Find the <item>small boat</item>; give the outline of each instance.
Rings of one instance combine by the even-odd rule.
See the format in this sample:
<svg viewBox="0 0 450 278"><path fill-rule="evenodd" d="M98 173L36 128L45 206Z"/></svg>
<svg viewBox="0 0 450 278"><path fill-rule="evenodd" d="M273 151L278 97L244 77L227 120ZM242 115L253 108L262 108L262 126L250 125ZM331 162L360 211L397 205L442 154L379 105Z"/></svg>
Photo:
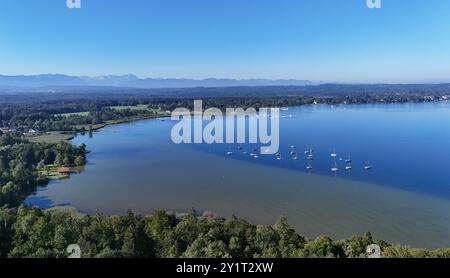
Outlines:
<svg viewBox="0 0 450 278"><path fill-rule="evenodd" d="M307 161L308 160L314 160L314 150L310 148L311 149L309 149L305 151Z"/></svg>
<svg viewBox="0 0 450 278"><path fill-rule="evenodd" d="M297 155L296 154L296 152L295 151L291 151L291 153L289 153L293 156Z"/></svg>
<svg viewBox="0 0 450 278"><path fill-rule="evenodd" d="M333 167L332 166L331 171L335 173L339 171L338 165L337 164L335 160L335 163Z"/></svg>
<svg viewBox="0 0 450 278"><path fill-rule="evenodd" d="M228 154L226 155L230 156L234 153L230 151L226 153Z"/></svg>
<svg viewBox="0 0 450 278"><path fill-rule="evenodd" d="M348 171L352 170L352 160L350 159L350 155L349 158L346 160L345 161L346 165L345 170Z"/></svg>
<svg viewBox="0 0 450 278"><path fill-rule="evenodd" d="M330 156L335 158L336 156L337 158L337 154L335 150L330 154Z"/></svg>
<svg viewBox="0 0 450 278"><path fill-rule="evenodd" d="M294 149L297 147L294 145L292 145L291 148Z"/></svg>
<svg viewBox="0 0 450 278"><path fill-rule="evenodd" d="M368 165L364 166L364 169L367 170L371 170L372 168L372 166Z"/></svg>
<svg viewBox="0 0 450 278"><path fill-rule="evenodd" d="M298 157L297 156L293 156L292 159L293 160L298 160Z"/></svg>
<svg viewBox="0 0 450 278"><path fill-rule="evenodd" d="M254 159L258 159L260 157L256 155L253 156Z"/></svg>
<svg viewBox="0 0 450 278"><path fill-rule="evenodd" d="M311 149L309 149L306 153L307 157L306 155L307 160L310 160L308 161L314 160L314 156L313 152L315 152Z"/></svg>
<svg viewBox="0 0 450 278"><path fill-rule="evenodd" d="M306 168L308 171L314 170L313 169L311 162L310 162Z"/></svg>
<svg viewBox="0 0 450 278"><path fill-rule="evenodd" d="M352 163L352 161L350 157L350 155L346 161L345 159L345 163L348 163L346 164Z"/></svg>

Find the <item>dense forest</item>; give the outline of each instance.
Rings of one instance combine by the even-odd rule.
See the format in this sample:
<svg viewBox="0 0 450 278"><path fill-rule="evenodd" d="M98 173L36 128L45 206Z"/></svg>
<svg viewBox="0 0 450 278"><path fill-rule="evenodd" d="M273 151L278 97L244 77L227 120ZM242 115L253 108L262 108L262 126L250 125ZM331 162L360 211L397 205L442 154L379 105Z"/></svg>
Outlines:
<svg viewBox="0 0 450 278"><path fill-rule="evenodd" d="M115 120L137 117L151 117L157 115L155 111L151 109L136 110L127 109L119 110L110 108L110 103L114 106L119 102L94 102L81 100L67 103L65 102L52 102L37 104L30 104L26 103L18 104L0 104L0 127L8 127L24 131L31 128L43 131L83 132L88 130L90 126L104 123ZM77 112L86 112L78 116ZM123 103L138 103L136 102L120 102Z"/></svg>
<svg viewBox="0 0 450 278"><path fill-rule="evenodd" d="M450 92L450 84L321 84L319 85L291 86L251 86L217 87L174 88L146 89L115 87L75 86L56 86L32 88L23 88L17 89L0 86L0 102L34 102L58 100L77 100L81 99L100 100L106 98L122 99L135 98L205 98L210 97L214 98L223 97L274 97L291 96L314 97L337 97L348 96L352 97L361 96L391 96L395 99L402 96L407 96L411 97L448 95Z"/></svg>
<svg viewBox="0 0 450 278"><path fill-rule="evenodd" d="M130 212L124 216L84 215L68 210L56 209L43 211L35 208L21 206L17 208L0 208L0 256L16 258L63 258L69 255L66 250L70 244L79 244L82 257L91 258L120 258L124 257L151 258L155 257L162 258L362 258L366 257L366 248L371 244L378 244L382 249L382 257L395 258L408 258L412 257L429 258L450 258L450 249L435 250L413 249L397 245L392 246L385 242L374 240L369 232L361 236L356 236L343 240L335 241L325 236L310 240L296 233L288 224L285 218L281 217L274 226L257 226L235 217L225 218L200 216L193 212L181 216L161 211L145 216L137 215Z"/></svg>

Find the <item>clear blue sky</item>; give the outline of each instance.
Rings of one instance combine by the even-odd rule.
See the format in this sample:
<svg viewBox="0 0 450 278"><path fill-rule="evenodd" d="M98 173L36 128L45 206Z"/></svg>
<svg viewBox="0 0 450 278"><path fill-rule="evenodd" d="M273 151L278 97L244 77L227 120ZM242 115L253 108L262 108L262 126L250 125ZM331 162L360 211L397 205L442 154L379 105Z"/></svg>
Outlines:
<svg viewBox="0 0 450 278"><path fill-rule="evenodd" d="M122 74L132 73L142 77L206 78L210 77L283 79L287 78L306 79L319 81L364 82L431 82L450 81L450 0L382 0L383 7L379 10L369 10L364 0L83 0L80 10L70 10L66 8L66 0L0 0L0 74L24 74L57 73L80 75Z"/></svg>

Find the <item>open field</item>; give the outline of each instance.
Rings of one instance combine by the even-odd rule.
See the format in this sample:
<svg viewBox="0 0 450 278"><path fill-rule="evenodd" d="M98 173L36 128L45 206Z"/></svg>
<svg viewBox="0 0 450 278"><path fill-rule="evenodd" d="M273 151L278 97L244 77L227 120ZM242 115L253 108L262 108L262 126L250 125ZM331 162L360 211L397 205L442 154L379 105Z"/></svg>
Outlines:
<svg viewBox="0 0 450 278"><path fill-rule="evenodd" d="M148 105L135 105L133 106L112 106L108 108L110 108L118 111L125 110L135 110L133 111L140 110L151 110L153 109L149 109Z"/></svg>
<svg viewBox="0 0 450 278"><path fill-rule="evenodd" d="M58 143L61 141L65 141L70 140L75 136L71 134L67 134L60 132L54 131L56 132L48 132L44 134L37 136L29 138L30 143L31 142L38 143Z"/></svg>
<svg viewBox="0 0 450 278"><path fill-rule="evenodd" d="M74 116L81 116L85 117L89 115L89 112L87 111L85 112L78 112L72 113L56 114L55 116L69 117Z"/></svg>

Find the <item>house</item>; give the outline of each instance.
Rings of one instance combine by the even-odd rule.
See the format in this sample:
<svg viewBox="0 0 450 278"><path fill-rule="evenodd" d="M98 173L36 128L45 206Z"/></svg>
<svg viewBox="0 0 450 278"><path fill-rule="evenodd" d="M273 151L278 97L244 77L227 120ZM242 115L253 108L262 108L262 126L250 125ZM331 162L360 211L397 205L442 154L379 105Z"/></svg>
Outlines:
<svg viewBox="0 0 450 278"><path fill-rule="evenodd" d="M71 169L67 167L61 167L59 168L58 169L58 173L61 174L66 175L70 175L71 171Z"/></svg>

